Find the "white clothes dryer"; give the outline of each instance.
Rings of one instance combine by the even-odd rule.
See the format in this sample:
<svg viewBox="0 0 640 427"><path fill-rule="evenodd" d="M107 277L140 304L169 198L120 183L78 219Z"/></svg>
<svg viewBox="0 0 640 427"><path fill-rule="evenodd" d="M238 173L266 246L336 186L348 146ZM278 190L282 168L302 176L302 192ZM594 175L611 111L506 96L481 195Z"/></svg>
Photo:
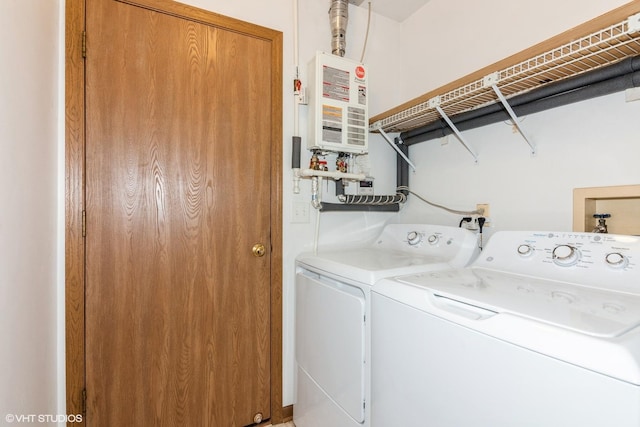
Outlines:
<svg viewBox="0 0 640 427"><path fill-rule="evenodd" d="M368 427L370 423L370 289L375 282L385 277L462 267L469 264L478 252L477 236L468 230L452 227L418 224L388 224L375 240L356 247L318 251L318 253L304 253L297 256L296 279L296 318L295 329L297 376L296 399L294 406L294 421L297 427Z"/></svg>
<svg viewBox="0 0 640 427"><path fill-rule="evenodd" d="M640 427L640 237L604 234L543 232L505 232L494 233L478 259L469 267L382 280L372 290L372 401L372 427L424 426L435 427L483 426L492 427Z"/></svg>

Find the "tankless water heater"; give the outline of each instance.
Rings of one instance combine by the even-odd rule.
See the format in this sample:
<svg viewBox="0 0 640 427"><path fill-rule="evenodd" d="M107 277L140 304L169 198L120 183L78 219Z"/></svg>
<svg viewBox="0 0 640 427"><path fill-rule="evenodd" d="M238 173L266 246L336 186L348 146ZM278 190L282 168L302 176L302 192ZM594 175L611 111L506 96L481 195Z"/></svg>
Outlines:
<svg viewBox="0 0 640 427"><path fill-rule="evenodd" d="M365 65L339 56L319 52L310 63L309 70L309 134L307 148L311 150L318 150L334 152L342 152L362 154L368 152L368 132L367 69Z"/></svg>

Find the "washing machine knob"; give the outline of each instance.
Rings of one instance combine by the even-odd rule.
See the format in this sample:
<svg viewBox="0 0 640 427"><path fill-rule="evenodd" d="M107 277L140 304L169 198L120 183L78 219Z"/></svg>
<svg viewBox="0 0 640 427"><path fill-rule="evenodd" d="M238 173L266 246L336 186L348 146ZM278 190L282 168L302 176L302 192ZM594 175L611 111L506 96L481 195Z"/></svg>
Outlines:
<svg viewBox="0 0 640 427"><path fill-rule="evenodd" d="M605 255L605 261L608 266L612 268L621 269L627 267L629 262L628 258L622 254L618 252L612 252Z"/></svg>
<svg viewBox="0 0 640 427"><path fill-rule="evenodd" d="M577 263L580 258L580 253L578 249L570 245L558 245L553 249L552 254L552 258L555 264L565 267L567 266L571 266Z"/></svg>
<svg viewBox="0 0 640 427"><path fill-rule="evenodd" d="M418 244L422 241L422 234L416 231L412 231L407 234L407 240L408 244L414 246Z"/></svg>
<svg viewBox="0 0 640 427"><path fill-rule="evenodd" d="M527 244L522 244L518 246L517 251L519 256L526 257L530 256L534 253L534 249L531 245Z"/></svg>
<svg viewBox="0 0 640 427"><path fill-rule="evenodd" d="M435 234L431 234L427 239L428 243L432 245L433 245L437 244L440 238L441 237Z"/></svg>

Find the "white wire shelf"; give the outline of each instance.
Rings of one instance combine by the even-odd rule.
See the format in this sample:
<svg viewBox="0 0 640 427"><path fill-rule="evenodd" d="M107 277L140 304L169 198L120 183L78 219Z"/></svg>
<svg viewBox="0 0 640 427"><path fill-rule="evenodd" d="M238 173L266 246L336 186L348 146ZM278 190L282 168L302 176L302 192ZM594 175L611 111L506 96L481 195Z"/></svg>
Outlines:
<svg viewBox="0 0 640 427"><path fill-rule="evenodd" d="M386 132L405 132L432 123L442 117L435 107L436 103L450 117L491 104L499 101L491 85L495 84L507 99L534 89L608 65L632 56L640 55L640 12L623 21L567 43L492 74L490 78L487 76L437 96L438 103L427 100L408 107L399 112L378 118L370 124L370 131L384 130ZM492 84L487 84L487 79L491 80Z"/></svg>

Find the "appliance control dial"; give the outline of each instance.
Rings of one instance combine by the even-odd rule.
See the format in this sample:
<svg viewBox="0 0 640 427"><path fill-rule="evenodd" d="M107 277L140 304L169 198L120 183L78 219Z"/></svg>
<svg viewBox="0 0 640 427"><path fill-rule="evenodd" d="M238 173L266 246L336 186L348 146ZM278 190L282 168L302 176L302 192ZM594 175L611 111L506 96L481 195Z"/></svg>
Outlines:
<svg viewBox="0 0 640 427"><path fill-rule="evenodd" d="M416 231L412 231L407 234L407 241L409 245L414 246L419 244L422 240L422 234Z"/></svg>
<svg viewBox="0 0 640 427"><path fill-rule="evenodd" d="M578 249L570 245L563 244L555 247L552 252L552 258L555 264L564 267L572 266L578 262L580 258L580 253Z"/></svg>
<svg viewBox="0 0 640 427"><path fill-rule="evenodd" d="M434 234L431 234L427 239L428 243L432 245L433 245L437 244L440 238L438 235Z"/></svg>
<svg viewBox="0 0 640 427"><path fill-rule="evenodd" d="M534 249L531 245L527 244L522 244L518 246L517 251L519 256L526 257L530 256L534 253Z"/></svg>
<svg viewBox="0 0 640 427"><path fill-rule="evenodd" d="M608 266L612 268L621 269L627 267L629 262L628 258L622 254L618 252L610 252L612 253L607 253L605 257L605 261Z"/></svg>

